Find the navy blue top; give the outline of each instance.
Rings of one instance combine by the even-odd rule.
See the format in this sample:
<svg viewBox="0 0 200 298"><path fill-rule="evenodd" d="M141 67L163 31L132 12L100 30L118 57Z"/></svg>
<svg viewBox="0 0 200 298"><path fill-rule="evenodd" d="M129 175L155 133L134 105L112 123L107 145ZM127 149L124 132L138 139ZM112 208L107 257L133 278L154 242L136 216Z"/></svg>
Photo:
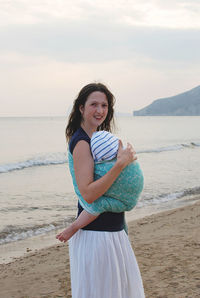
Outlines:
<svg viewBox="0 0 200 298"><path fill-rule="evenodd" d="M125 225L124 216L124 212L118 213L109 212L105 212L101 214L100 214L93 222L83 228L84 230L105 231L110 231L110 232L123 230ZM80 127L73 135L70 140L69 145L69 149L72 155L74 149L76 145L80 140L84 140L85 141L90 145L90 139L89 137L84 130ZM78 203L78 216L77 214L78 217L83 210L82 206Z"/></svg>

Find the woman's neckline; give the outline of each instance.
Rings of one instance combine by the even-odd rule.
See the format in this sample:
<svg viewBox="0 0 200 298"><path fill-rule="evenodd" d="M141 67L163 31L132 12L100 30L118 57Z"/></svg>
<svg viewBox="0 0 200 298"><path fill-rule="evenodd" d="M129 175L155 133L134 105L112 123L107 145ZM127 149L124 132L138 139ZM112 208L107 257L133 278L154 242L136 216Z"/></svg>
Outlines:
<svg viewBox="0 0 200 298"><path fill-rule="evenodd" d="M90 139L92 138L89 136L89 135L82 126L80 126L80 130L81 128ZM94 132L95 132L95 131L94 130ZM92 133L93 135L93 132Z"/></svg>

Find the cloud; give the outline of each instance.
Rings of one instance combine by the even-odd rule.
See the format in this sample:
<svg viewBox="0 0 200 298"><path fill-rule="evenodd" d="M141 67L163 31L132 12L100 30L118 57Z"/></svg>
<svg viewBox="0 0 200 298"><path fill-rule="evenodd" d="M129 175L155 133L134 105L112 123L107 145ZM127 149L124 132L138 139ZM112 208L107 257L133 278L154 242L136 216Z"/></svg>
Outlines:
<svg viewBox="0 0 200 298"><path fill-rule="evenodd" d="M166 0L168 1L144 0L66 0L29 0L16 0L6 1L0 0L0 38L1 42L0 53L0 77L2 85L1 92L1 115L24 115L65 114L67 107L83 85L95 80L107 83L118 99L117 106L120 111L127 111L140 108L156 98L170 96L199 85L200 39L199 1Z"/></svg>
<svg viewBox="0 0 200 298"><path fill-rule="evenodd" d="M199 52L200 48L200 30L188 29L177 29L138 27L109 23L103 23L95 21L87 20L83 22L71 21L63 21L52 24L36 24L8 26L0 29L1 49L2 52L12 52L30 56L45 56L58 61L78 63L86 62L91 63L113 60L144 59L166 63L170 61L178 63L182 62L187 63L195 63L200 60Z"/></svg>
<svg viewBox="0 0 200 298"><path fill-rule="evenodd" d="M136 26L152 26L170 28L200 28L199 11L200 13L200 5L199 1L169 0L165 1L161 0L137 0L133 1L129 0L84 0L86 1L78 0L62 0L58 1L52 0L13 0L9 1L0 1L0 25L13 24L32 24L53 22L57 20L73 20L82 21L91 19L123 24L126 23Z"/></svg>
<svg viewBox="0 0 200 298"><path fill-rule="evenodd" d="M148 61L168 63L169 61L179 63L191 63L199 61L200 57L198 54L200 47L200 21L199 17L200 7L199 2L194 0L189 2L184 0L166 1L153 0L145 1L144 0L136 1L120 0L116 1L94 0L76 1L70 0L66 1L40 0L30 1L20 0L0 1L0 21L2 25L0 29L1 48L0 53L10 52L22 55L37 57L47 57L54 60L66 62L81 63L89 63L119 60L137 59L144 62Z"/></svg>
<svg viewBox="0 0 200 298"><path fill-rule="evenodd" d="M115 95L117 99L116 105L117 111L126 112L139 109L150 103L155 99L174 95L190 89L200 84L199 83L200 72L198 64L184 69L172 65L168 68L156 67L155 64L142 64L140 60L128 60L108 61L100 63L71 63L54 61L45 57L27 57L10 53L1 57L5 62L5 67L1 68L0 78L1 80L1 99L0 97L1 106L0 115L22 115L26 116L37 115L64 115L79 91L85 84L95 81L100 81L106 84L112 91ZM6 67L7 61L10 61L10 66ZM4 61L0 61L1 65Z"/></svg>

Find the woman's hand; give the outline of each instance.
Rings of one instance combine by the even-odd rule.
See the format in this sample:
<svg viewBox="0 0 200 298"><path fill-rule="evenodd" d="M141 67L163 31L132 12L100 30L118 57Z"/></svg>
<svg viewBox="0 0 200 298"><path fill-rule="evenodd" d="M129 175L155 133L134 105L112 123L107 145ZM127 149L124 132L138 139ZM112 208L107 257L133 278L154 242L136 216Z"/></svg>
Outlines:
<svg viewBox="0 0 200 298"><path fill-rule="evenodd" d="M136 152L134 150L131 144L129 143L127 143L127 146L124 150L123 147L121 140L119 140L119 147L117 157L117 163L118 163L124 168L129 164L134 161L137 160Z"/></svg>

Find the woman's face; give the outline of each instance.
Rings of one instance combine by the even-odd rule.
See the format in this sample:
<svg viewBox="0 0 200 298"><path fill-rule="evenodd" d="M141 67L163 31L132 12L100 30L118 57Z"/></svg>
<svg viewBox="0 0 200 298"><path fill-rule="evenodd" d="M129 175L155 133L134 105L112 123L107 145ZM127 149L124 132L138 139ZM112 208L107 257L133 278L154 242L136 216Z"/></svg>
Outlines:
<svg viewBox="0 0 200 298"><path fill-rule="evenodd" d="M98 126L99 126L103 123L106 118L108 111L108 101L106 96L103 92L95 91L90 94L87 99L84 106L80 106L80 111L82 115L84 125L86 125L92 129L96 130Z"/></svg>

